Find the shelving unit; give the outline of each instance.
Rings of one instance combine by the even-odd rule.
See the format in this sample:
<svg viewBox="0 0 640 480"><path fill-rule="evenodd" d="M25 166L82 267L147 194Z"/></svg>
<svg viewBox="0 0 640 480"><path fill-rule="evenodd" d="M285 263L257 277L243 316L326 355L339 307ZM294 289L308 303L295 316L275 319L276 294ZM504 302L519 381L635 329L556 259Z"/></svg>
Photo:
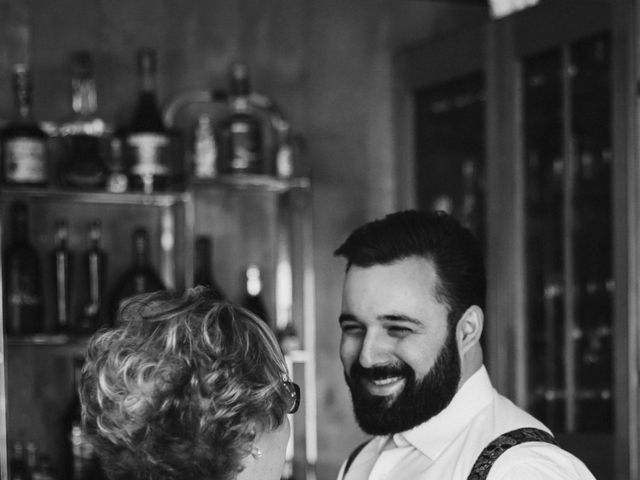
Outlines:
<svg viewBox="0 0 640 480"><path fill-rule="evenodd" d="M23 200L30 208L30 239L42 256L42 266L46 267L46 255L53 247L53 224L61 215L70 220L70 250L79 253L85 248L86 227L91 220L98 219L102 224L104 249L109 258L107 290L114 284L130 262L129 248L132 228L142 225L150 232L152 261L169 289L181 290L193 284L194 242L197 235L211 236L214 247L214 276L230 300L239 301L242 285L241 274L247 263L255 263L262 266L265 304L277 326L292 325L300 337L300 347L286 355L294 378L303 388L303 401L300 410L292 420L292 438L289 451L293 462L296 478L314 480L317 457L315 379L315 308L310 199L311 186L307 178L279 179L263 176L231 176L193 183L186 191L151 194L65 191L53 188L25 189L1 187L0 192L0 247L8 240L5 221L9 205L15 200ZM83 351L87 337L64 336L48 330L40 334L5 338L0 344L0 418L0 472L5 479L7 474L7 447L14 440L37 439L40 447L56 460L62 453L60 416L71 398L72 373L70 357ZM47 266L42 274L48 279L51 273ZM50 293L45 296L45 305L51 305ZM44 325L53 325L50 313ZM0 313L0 328L4 318Z"/></svg>

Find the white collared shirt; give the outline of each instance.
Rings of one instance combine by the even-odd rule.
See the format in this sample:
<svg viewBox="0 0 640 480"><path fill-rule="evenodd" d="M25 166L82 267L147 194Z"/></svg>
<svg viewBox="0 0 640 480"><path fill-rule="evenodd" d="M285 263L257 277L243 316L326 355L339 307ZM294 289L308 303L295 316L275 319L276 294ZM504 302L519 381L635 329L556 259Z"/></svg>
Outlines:
<svg viewBox="0 0 640 480"><path fill-rule="evenodd" d="M343 479L344 463L337 480L466 480L479 454L490 442L503 433L522 427L533 427L549 432L546 426L502 396L492 386L484 365L465 382L447 407L437 415L426 422L410 430L390 436L374 437L364 448L352 463L347 476ZM570 453L556 446L542 442L529 442L511 448L501 455L490 470L487 480L594 480L593 476L582 462Z"/></svg>

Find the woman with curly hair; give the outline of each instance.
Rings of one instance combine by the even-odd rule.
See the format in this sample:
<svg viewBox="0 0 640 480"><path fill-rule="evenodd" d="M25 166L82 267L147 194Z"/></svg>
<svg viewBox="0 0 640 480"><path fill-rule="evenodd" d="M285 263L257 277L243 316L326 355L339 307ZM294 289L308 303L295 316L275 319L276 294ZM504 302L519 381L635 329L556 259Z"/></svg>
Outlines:
<svg viewBox="0 0 640 480"><path fill-rule="evenodd" d="M272 332L262 320L242 308L216 300L199 286L181 295L161 292L136 296L124 303L118 314L118 327L98 333L90 340L80 388L84 426L94 445L107 476L112 480L211 480L280 479L291 427L286 414L295 412L299 403L299 388L289 380L284 359Z"/></svg>

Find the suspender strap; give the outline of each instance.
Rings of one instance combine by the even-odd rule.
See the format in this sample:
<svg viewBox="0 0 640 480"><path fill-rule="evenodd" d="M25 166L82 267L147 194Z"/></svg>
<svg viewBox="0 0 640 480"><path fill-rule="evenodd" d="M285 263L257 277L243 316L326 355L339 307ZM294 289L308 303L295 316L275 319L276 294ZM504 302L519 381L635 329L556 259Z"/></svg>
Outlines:
<svg viewBox="0 0 640 480"><path fill-rule="evenodd" d="M350 454L346 461L342 479L346 478L346 475L356 457L369 442L371 440L367 440L356 447Z"/></svg>
<svg viewBox="0 0 640 480"><path fill-rule="evenodd" d="M492 466L499 456L511 447L528 442L543 442L558 445L552 435L542 430L534 428L520 428L501 435L488 444L480 454L477 459L467 479L468 480L485 480L487 477Z"/></svg>

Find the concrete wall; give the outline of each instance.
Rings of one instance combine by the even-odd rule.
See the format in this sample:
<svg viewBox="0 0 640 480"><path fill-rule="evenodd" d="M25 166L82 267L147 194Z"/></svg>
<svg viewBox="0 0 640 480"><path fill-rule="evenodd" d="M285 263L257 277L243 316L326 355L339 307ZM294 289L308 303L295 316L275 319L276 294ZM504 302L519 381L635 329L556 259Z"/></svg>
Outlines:
<svg viewBox="0 0 640 480"><path fill-rule="evenodd" d="M0 0L0 120L11 115L10 63L29 59L35 68L35 111L40 119L57 120L68 112L68 58L71 50L83 45L96 53L100 112L114 122L126 122L136 94L135 48L148 45L159 49L159 94L163 101L183 90L225 86L225 73L230 60L239 59L250 63L255 88L275 98L306 141L305 159L312 171L318 336L319 479L333 479L343 458L362 437L353 420L337 352L339 333L337 325L343 264L331 254L353 227L396 208L398 191L411 186L396 184L394 173L394 128L392 111L393 53L402 46L486 19L487 10L435 1L392 0L163 0L118 1L114 0Z"/></svg>

